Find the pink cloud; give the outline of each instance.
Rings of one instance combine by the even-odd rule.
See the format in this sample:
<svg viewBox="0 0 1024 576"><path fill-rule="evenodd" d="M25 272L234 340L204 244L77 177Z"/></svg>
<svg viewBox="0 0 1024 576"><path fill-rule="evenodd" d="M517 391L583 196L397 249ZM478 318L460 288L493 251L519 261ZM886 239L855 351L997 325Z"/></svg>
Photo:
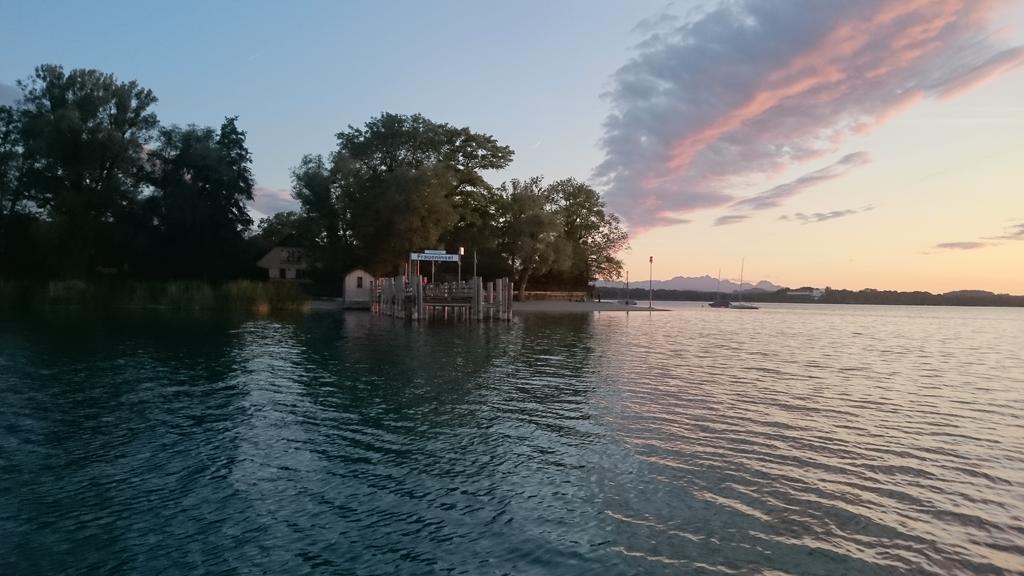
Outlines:
<svg viewBox="0 0 1024 576"><path fill-rule="evenodd" d="M871 130L923 100L957 95L1024 63L1024 47L1000 46L991 26L1005 0L870 0L862 2L775 2L750 0L738 3L726 3L692 21L668 23L641 43L636 57L616 72L609 96L612 106L602 143L607 156L596 172L612 208L623 214L634 230L665 224L685 212L721 206L736 201L728 191L731 183L759 181L808 160L836 153L849 138Z"/></svg>

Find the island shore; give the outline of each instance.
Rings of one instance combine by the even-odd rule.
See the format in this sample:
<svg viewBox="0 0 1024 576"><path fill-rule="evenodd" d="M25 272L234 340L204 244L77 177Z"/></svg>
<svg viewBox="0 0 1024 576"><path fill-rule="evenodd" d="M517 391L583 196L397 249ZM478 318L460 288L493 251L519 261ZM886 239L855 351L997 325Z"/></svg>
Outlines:
<svg viewBox="0 0 1024 576"><path fill-rule="evenodd" d="M631 312L669 311L666 309L650 308L645 305L634 305L630 306L612 302L580 302L558 301L538 301L514 302L512 308L513 313L554 312L558 313L571 312Z"/></svg>

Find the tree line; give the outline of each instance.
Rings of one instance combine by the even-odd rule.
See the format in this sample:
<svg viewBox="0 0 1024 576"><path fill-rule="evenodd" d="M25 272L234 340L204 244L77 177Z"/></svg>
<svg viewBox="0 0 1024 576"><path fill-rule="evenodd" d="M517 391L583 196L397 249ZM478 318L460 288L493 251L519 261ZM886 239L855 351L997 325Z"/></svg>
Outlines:
<svg viewBox="0 0 1024 576"><path fill-rule="evenodd" d="M334 151L303 156L291 173L292 192L299 209L265 217L254 226L248 207L253 200L252 156L237 117L228 116L219 127L162 125L154 112L157 96L134 81L124 82L105 72L42 64L28 79L17 82L23 96L15 106L0 106L0 269L3 276L42 279L92 277L102 275L148 279L197 279L220 281L254 274L254 263L271 245L286 240L305 248L312 262L314 278L333 282L349 269L360 265L377 274L397 273L410 252L423 249L464 247L478 255L481 276L512 275L520 286L580 287L595 279L618 277L622 265L615 255L626 246L627 236L617 216L607 210L600 195L586 183L570 178L545 184L540 176L491 186L483 174L509 167L514 151L489 135L414 115L384 113L359 127L350 126L338 133Z"/></svg>
<svg viewBox="0 0 1024 576"><path fill-rule="evenodd" d="M774 291L744 290L742 296L743 301L769 303L844 304L872 305L978 306L1024 307L1024 296L1001 294L975 290L957 291L940 294L918 291L903 292L889 290L863 289L858 291L826 287L821 298L815 299L791 294L788 287ZM642 303L650 297L657 301L679 301L710 302L724 298L723 294L709 291L666 289L654 289L652 294L644 287L631 287L628 292L621 286L602 286L596 290L596 297L606 300L632 299ZM740 294L732 293L724 296L731 300Z"/></svg>
<svg viewBox="0 0 1024 576"><path fill-rule="evenodd" d="M351 126L337 134L337 147L330 154L306 154L292 172L292 194L300 206L296 211L278 213L259 222L257 234L267 239L290 237L303 246L322 265L320 272L328 276L357 265L379 275L397 274L411 251L436 248L453 251L461 247L476 255L481 276L513 276L522 291L535 279L545 286L584 286L595 278L617 277L623 266L615 255L626 246L627 236L617 216L607 210L599 194L588 185L571 177L546 184L541 177L514 179L493 187L482 173L505 168L512 162L513 151L490 136L430 120L422 116L384 113L360 127Z"/></svg>
<svg viewBox="0 0 1024 576"><path fill-rule="evenodd" d="M42 65L26 80L18 82L23 97L15 107L0 107L0 265L5 276L33 278L81 278L113 273L142 278L187 278L224 279L242 274L245 256L245 233L252 223L246 204L251 201L254 183L245 132L239 128L235 117L227 117L219 127L161 125L152 109L158 98L136 82L119 82L113 75L94 70L78 69L67 72L58 65Z"/></svg>

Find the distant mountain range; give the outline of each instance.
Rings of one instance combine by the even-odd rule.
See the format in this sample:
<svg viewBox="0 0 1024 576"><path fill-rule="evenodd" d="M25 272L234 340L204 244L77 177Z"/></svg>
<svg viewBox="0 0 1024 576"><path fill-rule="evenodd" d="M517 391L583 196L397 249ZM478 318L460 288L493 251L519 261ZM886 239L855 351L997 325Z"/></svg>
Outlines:
<svg viewBox="0 0 1024 576"><path fill-rule="evenodd" d="M653 289L683 290L707 292L713 292L719 289L718 279L710 276L706 275L699 277L688 277L678 276L668 280L654 280L651 284ZM759 291L772 292L784 288L765 280L754 283L744 281L744 291ZM739 290L741 284L722 278L720 291L724 293L732 293ZM633 279L630 284L630 288L648 288L648 281L644 279ZM597 287L623 287L623 282L597 281Z"/></svg>

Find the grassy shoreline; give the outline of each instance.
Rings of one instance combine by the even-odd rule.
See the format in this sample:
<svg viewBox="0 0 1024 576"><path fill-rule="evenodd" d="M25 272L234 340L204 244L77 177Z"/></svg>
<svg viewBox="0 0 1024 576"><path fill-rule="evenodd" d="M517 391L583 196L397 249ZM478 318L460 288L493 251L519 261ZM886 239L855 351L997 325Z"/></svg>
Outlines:
<svg viewBox="0 0 1024 576"><path fill-rule="evenodd" d="M213 310L220 309L258 312L283 311L303 311L308 309L310 298L294 283L237 280L219 284L197 281L140 282L136 281L73 280L41 282L0 280L0 309L19 310L37 308L152 308L176 310Z"/></svg>

